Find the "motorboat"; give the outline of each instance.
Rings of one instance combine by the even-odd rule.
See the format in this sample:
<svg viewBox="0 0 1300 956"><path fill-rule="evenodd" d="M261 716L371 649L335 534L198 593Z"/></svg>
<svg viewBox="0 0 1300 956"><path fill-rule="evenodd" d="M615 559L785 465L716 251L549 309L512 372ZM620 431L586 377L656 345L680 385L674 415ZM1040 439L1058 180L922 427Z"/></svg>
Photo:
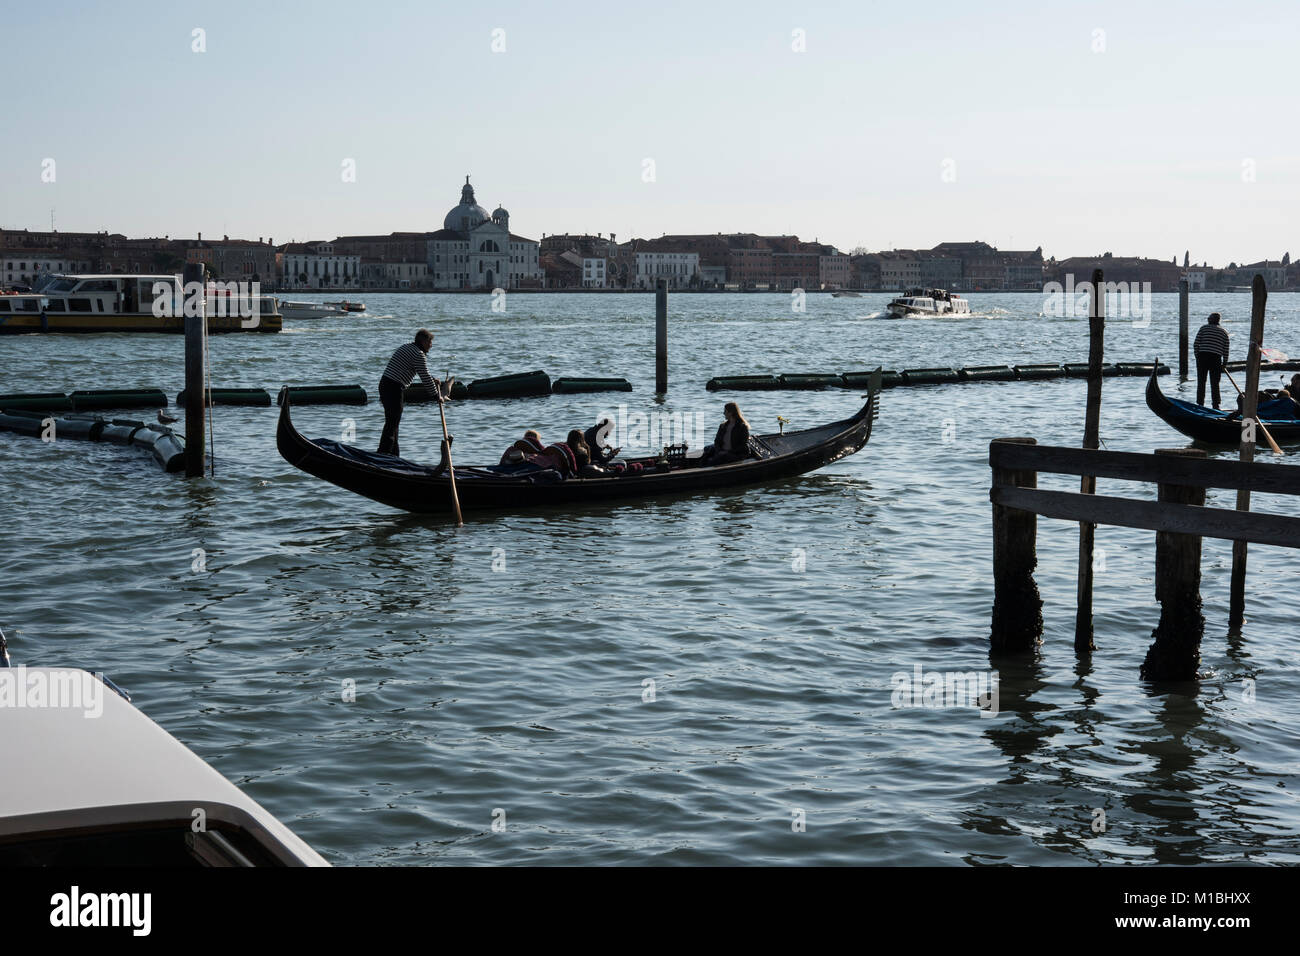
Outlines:
<svg viewBox="0 0 1300 956"><path fill-rule="evenodd" d="M344 309L337 303L322 303L279 300L279 311L284 319L295 320L305 320L338 317L346 314Z"/></svg>
<svg viewBox="0 0 1300 956"><path fill-rule="evenodd" d="M943 289L918 289L911 290L907 294L893 300L887 306L889 317L894 318L917 316L937 316L970 315L970 309L968 301Z"/></svg>

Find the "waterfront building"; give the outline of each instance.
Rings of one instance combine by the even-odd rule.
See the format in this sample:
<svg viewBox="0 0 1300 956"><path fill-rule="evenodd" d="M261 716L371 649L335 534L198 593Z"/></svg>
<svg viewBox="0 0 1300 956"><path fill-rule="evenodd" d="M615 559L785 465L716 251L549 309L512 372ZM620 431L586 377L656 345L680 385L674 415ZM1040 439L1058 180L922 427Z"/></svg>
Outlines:
<svg viewBox="0 0 1300 956"><path fill-rule="evenodd" d="M0 251L0 285L7 286L18 285L32 287L41 276L52 273L88 273L93 269L90 259L77 259L44 251L10 248Z"/></svg>
<svg viewBox="0 0 1300 956"><path fill-rule="evenodd" d="M687 250L668 240L632 240L629 244L631 258L629 276L632 288L655 289L660 278L665 279L669 289L692 288L697 287L699 282L699 254Z"/></svg>
<svg viewBox="0 0 1300 956"><path fill-rule="evenodd" d="M543 271L540 265L540 243L511 233L509 227L509 213L501 206L490 214L477 203L468 175L461 192L461 201L447 213L441 230L427 234L426 260L433 287L437 289L478 289L540 287L543 281Z"/></svg>
<svg viewBox="0 0 1300 956"><path fill-rule="evenodd" d="M384 290L415 290L426 289L430 287L427 262L406 260L388 261L383 259L362 257L360 267L360 287L365 289Z"/></svg>
<svg viewBox="0 0 1300 956"><path fill-rule="evenodd" d="M332 242L318 241L305 243L289 243L281 251L282 273L282 288L286 290L317 290L361 287L361 256L339 253Z"/></svg>
<svg viewBox="0 0 1300 956"><path fill-rule="evenodd" d="M185 262L203 262L216 280L227 281L258 282L269 290L274 287L277 280L277 267L280 257L279 252L271 241L231 239L225 235L221 241L204 241L200 232L195 240L181 240ZM121 271L140 271L139 262Z"/></svg>

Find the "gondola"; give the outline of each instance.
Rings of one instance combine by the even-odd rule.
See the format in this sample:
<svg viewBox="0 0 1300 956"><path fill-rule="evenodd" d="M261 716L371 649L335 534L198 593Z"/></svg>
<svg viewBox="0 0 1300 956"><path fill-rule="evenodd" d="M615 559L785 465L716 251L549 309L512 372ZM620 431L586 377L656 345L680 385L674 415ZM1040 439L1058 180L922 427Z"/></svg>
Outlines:
<svg viewBox="0 0 1300 956"><path fill-rule="evenodd" d="M645 471L620 477L574 478L547 483L536 473L519 473L510 466L454 466L459 502L463 510L517 510L577 503L639 499L774 481L808 473L861 450L867 443L878 411L879 371L873 379L865 405L852 417L811 429L752 437L753 458L723 465L701 466L690 458L678 459L665 466L658 457L637 459ZM288 391L281 389L277 449L289 464L335 485L394 508L415 513L450 512L450 492L446 456L434 467L324 439L308 440L292 424Z"/></svg>
<svg viewBox="0 0 1300 956"><path fill-rule="evenodd" d="M1158 360L1147 385L1146 400L1149 407L1160 418L1179 431L1193 439L1209 444L1238 445L1242 439L1242 424L1240 418L1229 418L1228 413L1163 395L1157 380ZM1263 418L1263 424L1278 443L1300 441L1300 419L1273 419Z"/></svg>

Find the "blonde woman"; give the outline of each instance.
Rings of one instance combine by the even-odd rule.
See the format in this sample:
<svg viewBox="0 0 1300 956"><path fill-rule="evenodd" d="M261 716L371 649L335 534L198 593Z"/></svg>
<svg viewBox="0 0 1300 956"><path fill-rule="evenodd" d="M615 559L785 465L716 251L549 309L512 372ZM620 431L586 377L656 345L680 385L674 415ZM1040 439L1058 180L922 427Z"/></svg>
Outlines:
<svg viewBox="0 0 1300 956"><path fill-rule="evenodd" d="M725 420L716 433L714 443L705 448L701 462L705 466L720 465L742 460L749 457L748 441L750 436L750 426L735 402L728 402L724 407Z"/></svg>

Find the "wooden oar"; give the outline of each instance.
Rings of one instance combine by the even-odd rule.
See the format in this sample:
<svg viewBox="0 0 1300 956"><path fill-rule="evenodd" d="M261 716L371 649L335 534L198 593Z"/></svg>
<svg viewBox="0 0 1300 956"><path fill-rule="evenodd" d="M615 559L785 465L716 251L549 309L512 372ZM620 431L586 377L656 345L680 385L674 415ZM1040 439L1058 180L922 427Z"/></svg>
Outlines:
<svg viewBox="0 0 1300 956"><path fill-rule="evenodd" d="M437 394L441 422L444 435L443 444L443 453L447 461L453 512L458 526L463 526L463 520L456 487L454 469L451 452L451 444L445 417L445 403L442 394L442 383L438 383Z"/></svg>
<svg viewBox="0 0 1300 956"><path fill-rule="evenodd" d="M1256 414L1255 420L1266 439L1275 456L1283 454L1280 448L1257 415ZM1245 396L1232 377L1229 371L1225 367L1223 371L1225 375L1241 397L1244 408Z"/></svg>

